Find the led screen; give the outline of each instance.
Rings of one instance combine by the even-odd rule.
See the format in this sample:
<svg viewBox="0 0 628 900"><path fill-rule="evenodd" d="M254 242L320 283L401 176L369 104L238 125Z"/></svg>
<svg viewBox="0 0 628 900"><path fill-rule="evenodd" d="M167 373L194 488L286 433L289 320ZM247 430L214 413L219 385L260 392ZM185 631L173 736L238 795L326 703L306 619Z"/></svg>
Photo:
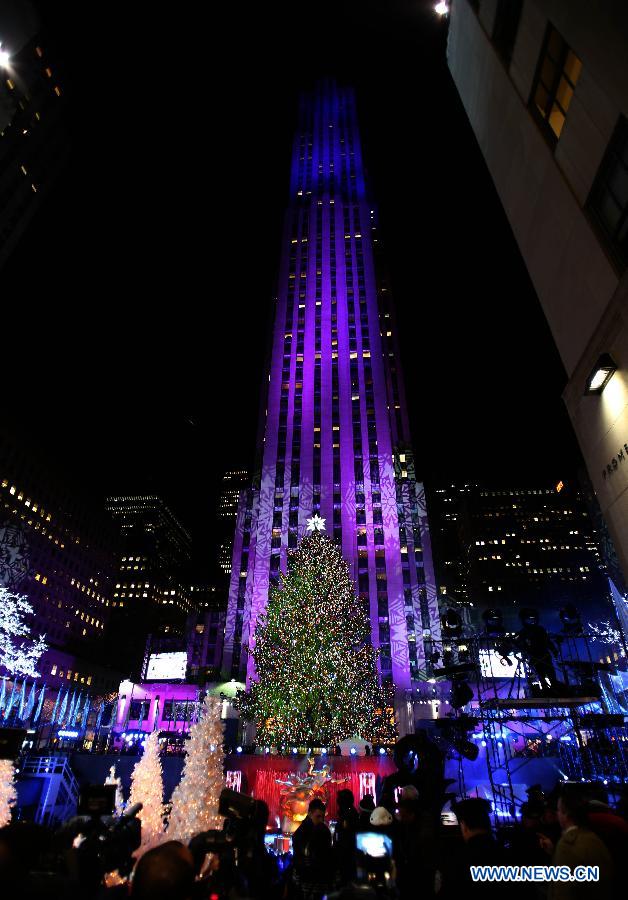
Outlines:
<svg viewBox="0 0 628 900"><path fill-rule="evenodd" d="M494 650L480 650L479 654L482 677L507 678L511 678L516 674L524 675L524 670L520 660L520 656L513 653L509 654L507 659L502 657L499 653ZM520 666L517 674L517 668L518 663Z"/></svg>
<svg viewBox="0 0 628 900"><path fill-rule="evenodd" d="M184 650L179 652L167 652L151 654L149 659L146 676L146 680L184 680L186 675L187 661L187 654Z"/></svg>

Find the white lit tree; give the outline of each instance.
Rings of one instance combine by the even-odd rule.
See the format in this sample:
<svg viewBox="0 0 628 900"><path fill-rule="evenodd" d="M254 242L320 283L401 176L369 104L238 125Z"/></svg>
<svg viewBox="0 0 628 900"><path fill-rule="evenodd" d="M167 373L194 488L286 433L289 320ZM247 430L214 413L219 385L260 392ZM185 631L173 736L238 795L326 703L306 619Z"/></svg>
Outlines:
<svg viewBox="0 0 628 900"><path fill-rule="evenodd" d="M4 667L11 675L20 676L40 677L36 668L38 661L47 648L44 636L40 636L35 640L30 640L30 630L25 618L33 613L33 607L25 596L16 594L4 587L0 587L0 667Z"/></svg>
<svg viewBox="0 0 628 900"><path fill-rule="evenodd" d="M210 829L222 827L223 817L218 815L218 802L221 791L224 787L224 773L223 728L220 716L222 704L219 698L208 695L203 704L198 722L191 727L181 779L173 794L168 829L168 838L186 842L196 833Z"/></svg>
<svg viewBox="0 0 628 900"><path fill-rule="evenodd" d="M131 776L131 788L129 798L129 807L139 802L143 804L143 808L138 814L141 824L142 835L140 853L158 844L164 831L163 779L162 768L159 752L158 731L153 731L146 740L142 757L136 765Z"/></svg>
<svg viewBox="0 0 628 900"><path fill-rule="evenodd" d="M13 760L3 759L0 762L0 828L8 825L11 819L11 808L15 803L16 799L15 780L15 772Z"/></svg>

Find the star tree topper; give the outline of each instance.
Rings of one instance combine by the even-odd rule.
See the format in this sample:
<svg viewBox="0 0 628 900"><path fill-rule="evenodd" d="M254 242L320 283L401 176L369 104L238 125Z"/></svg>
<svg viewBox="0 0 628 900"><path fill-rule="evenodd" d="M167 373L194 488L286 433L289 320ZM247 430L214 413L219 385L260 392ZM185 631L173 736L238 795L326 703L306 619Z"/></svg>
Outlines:
<svg viewBox="0 0 628 900"><path fill-rule="evenodd" d="M308 532L313 533L317 531L325 531L325 518L321 518L318 514L314 514L311 518L307 519L306 530Z"/></svg>

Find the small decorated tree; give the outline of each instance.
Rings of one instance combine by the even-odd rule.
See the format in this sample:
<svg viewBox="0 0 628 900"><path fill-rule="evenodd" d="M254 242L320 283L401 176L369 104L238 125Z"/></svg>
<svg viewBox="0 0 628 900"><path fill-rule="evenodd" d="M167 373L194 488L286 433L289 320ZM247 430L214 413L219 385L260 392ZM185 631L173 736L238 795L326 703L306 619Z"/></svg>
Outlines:
<svg viewBox="0 0 628 900"><path fill-rule="evenodd" d="M258 676L247 691L239 692L235 701L244 719L255 722L258 742L270 745L333 745L356 734L369 741L395 741L395 727L388 700L379 684L368 614L355 592L347 564L338 548L323 534L324 520L315 515L308 522L309 533L289 556L288 573L280 576L280 587L272 589L266 613L258 619L251 651Z"/></svg>
<svg viewBox="0 0 628 900"><path fill-rule="evenodd" d="M30 629L26 621L26 617L33 614L33 608L25 596L16 594L4 587L0 587L0 668L4 668L11 675L29 676L36 678L40 676L36 669L37 663L47 647L44 637L40 636L35 640L30 640Z"/></svg>
<svg viewBox="0 0 628 900"><path fill-rule="evenodd" d="M12 760L6 759L0 760L0 828L8 825L11 819L11 808L15 804L17 797L15 787L15 768Z"/></svg>
<svg viewBox="0 0 628 900"><path fill-rule="evenodd" d="M223 818L218 815L218 803L220 794L224 786L224 773L223 728L221 720L222 703L219 698L208 695L204 701L198 721L191 727L181 779L172 796L172 805L167 833L168 838L186 842L198 832L222 826Z"/></svg>
<svg viewBox="0 0 628 900"><path fill-rule="evenodd" d="M109 773L105 781L105 785L115 785L116 789L115 794L115 812L117 816L123 815L124 807L124 800L121 779L116 773L116 766L112 765L110 768Z"/></svg>
<svg viewBox="0 0 628 900"><path fill-rule="evenodd" d="M141 851L143 852L158 843L164 831L163 779L162 768L159 752L158 731L153 731L146 740L142 757L136 765L131 776L131 788L129 798L129 807L139 802L143 804L143 808L138 814L142 829L142 838Z"/></svg>

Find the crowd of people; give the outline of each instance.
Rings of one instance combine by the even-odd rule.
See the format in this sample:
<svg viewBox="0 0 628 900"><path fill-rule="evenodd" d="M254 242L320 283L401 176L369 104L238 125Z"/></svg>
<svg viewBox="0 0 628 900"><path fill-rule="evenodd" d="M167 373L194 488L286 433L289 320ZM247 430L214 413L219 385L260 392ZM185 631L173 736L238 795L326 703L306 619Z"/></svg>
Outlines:
<svg viewBox="0 0 628 900"><path fill-rule="evenodd" d="M348 900L356 896L396 898L400 900L471 900L507 890L524 900L610 900L623 894L623 865L628 856L628 823L619 809L613 809L597 785L566 784L546 795L537 785L530 789L516 825L493 830L490 804L482 798L468 798L452 803L449 811L435 820L432 805L424 803L417 786L409 783L378 799L366 794L358 803L349 789L337 792L337 818L332 829L328 826L326 805L319 798L310 801L308 814L293 835L291 852L278 857L264 845L269 807L257 800L254 818L232 833L227 821L224 834L213 832L194 837L188 846L171 840L141 854L129 880L108 878L106 888L99 877L81 881L81 861L70 861L78 841L59 847L48 829L18 821L0 830L0 883L9 898L59 897L74 900L92 897L131 897L135 900L191 900L195 898L271 900ZM547 881L498 883L473 882L470 867L476 865L599 867L598 882ZM53 851L65 859L66 871L51 881L45 866ZM82 866L97 866L95 856L84 859Z"/></svg>

